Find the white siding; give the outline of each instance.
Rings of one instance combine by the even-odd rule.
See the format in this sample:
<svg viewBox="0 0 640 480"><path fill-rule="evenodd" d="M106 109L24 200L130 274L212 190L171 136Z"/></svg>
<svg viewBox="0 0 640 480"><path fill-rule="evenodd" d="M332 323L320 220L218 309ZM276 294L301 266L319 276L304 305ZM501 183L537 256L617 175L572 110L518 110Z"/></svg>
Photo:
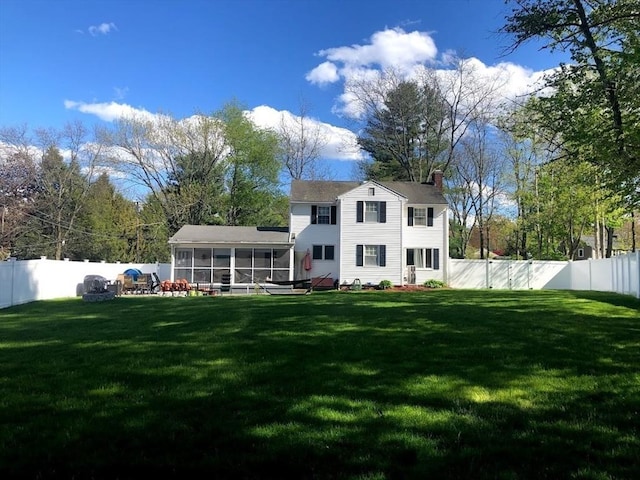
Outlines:
<svg viewBox="0 0 640 480"><path fill-rule="evenodd" d="M339 244L339 227L340 211L337 212L337 225L317 224L311 224L311 204L291 204L291 233L295 235L295 262L294 275L295 279L318 277L328 275L335 280L340 277L339 266L340 251ZM312 253L314 245L331 245L335 246L334 260L312 260L312 270L306 272L302 266L302 262L307 249ZM330 204L319 204L325 206Z"/></svg>
<svg viewBox="0 0 640 480"><path fill-rule="evenodd" d="M444 280L447 266L448 250L448 219L446 206L442 205L406 205L403 211L403 241L402 262L404 271L407 272L406 259L406 254L405 252L407 248L439 248L440 266L439 270L434 270L430 268L416 268L416 284L421 284L428 279ZM408 226L408 206L414 207L427 208L431 207L434 208L434 217L433 226Z"/></svg>
<svg viewBox="0 0 640 480"><path fill-rule="evenodd" d="M395 284L402 284L402 233L403 207L404 199L377 184L366 183L342 196L339 201L340 245L341 254L340 277L340 282L352 283L357 277L364 284L368 283L377 284L382 280L389 280ZM356 266L356 247L358 245L386 245L386 267ZM358 200L369 201L386 202L386 223L360 223L356 221L357 209L356 205ZM375 196L369 196L369 187L375 187Z"/></svg>

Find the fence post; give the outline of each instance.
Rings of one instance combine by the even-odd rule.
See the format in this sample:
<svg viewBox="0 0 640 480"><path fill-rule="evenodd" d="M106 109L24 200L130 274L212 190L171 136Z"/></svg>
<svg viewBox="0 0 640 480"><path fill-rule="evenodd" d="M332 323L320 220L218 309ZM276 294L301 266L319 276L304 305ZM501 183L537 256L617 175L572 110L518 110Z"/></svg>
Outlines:
<svg viewBox="0 0 640 480"><path fill-rule="evenodd" d="M635 254L636 258L636 275L637 273L636 281L637 279L636 286L636 298L640 298L640 250L636 250Z"/></svg>

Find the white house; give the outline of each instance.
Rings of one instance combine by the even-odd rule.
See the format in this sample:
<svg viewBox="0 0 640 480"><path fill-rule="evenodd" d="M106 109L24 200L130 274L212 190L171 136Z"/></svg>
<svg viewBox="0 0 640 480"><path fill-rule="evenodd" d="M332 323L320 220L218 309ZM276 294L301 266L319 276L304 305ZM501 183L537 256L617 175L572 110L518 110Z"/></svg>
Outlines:
<svg viewBox="0 0 640 480"><path fill-rule="evenodd" d="M296 278L329 276L342 282L351 283L358 278L362 284L371 283L376 285L382 280L389 280L395 285L421 283L429 279L446 280L447 274L448 232L447 204L442 194L442 174L436 171L434 181L430 185L411 182L363 182L292 181L290 200L290 232L294 242L295 274ZM303 260L308 250L312 257L311 269L306 272Z"/></svg>
<svg viewBox="0 0 640 480"><path fill-rule="evenodd" d="M400 182L292 181L290 197L290 225L288 229L248 227L198 226L186 225L169 240L172 250L172 279L184 278L193 283L221 283L223 273L229 275L232 286L324 277L343 283L352 283L357 279L363 284L377 284L384 279L396 284L420 284L429 279L447 281L448 231L447 204L442 194L442 172L436 172L431 183Z"/></svg>

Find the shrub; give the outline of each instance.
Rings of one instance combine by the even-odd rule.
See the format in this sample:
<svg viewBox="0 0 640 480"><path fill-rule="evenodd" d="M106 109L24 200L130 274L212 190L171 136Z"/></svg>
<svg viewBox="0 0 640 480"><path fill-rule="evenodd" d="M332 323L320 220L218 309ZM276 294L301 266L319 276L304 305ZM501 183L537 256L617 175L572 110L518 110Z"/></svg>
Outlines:
<svg viewBox="0 0 640 480"><path fill-rule="evenodd" d="M426 281L422 284L426 287L431 288L441 288L446 287L446 284L442 281L434 279L430 279Z"/></svg>
<svg viewBox="0 0 640 480"><path fill-rule="evenodd" d="M391 288L393 285L391 281L389 280L381 280L379 284L379 288L384 290L385 289Z"/></svg>

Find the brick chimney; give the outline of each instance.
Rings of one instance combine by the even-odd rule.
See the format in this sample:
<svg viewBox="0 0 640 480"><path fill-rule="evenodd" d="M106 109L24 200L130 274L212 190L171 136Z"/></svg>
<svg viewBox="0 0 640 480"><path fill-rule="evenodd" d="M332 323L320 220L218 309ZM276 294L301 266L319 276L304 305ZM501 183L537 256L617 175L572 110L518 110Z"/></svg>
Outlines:
<svg viewBox="0 0 640 480"><path fill-rule="evenodd" d="M443 173L441 170L437 169L432 174L432 183L440 193L443 191Z"/></svg>

